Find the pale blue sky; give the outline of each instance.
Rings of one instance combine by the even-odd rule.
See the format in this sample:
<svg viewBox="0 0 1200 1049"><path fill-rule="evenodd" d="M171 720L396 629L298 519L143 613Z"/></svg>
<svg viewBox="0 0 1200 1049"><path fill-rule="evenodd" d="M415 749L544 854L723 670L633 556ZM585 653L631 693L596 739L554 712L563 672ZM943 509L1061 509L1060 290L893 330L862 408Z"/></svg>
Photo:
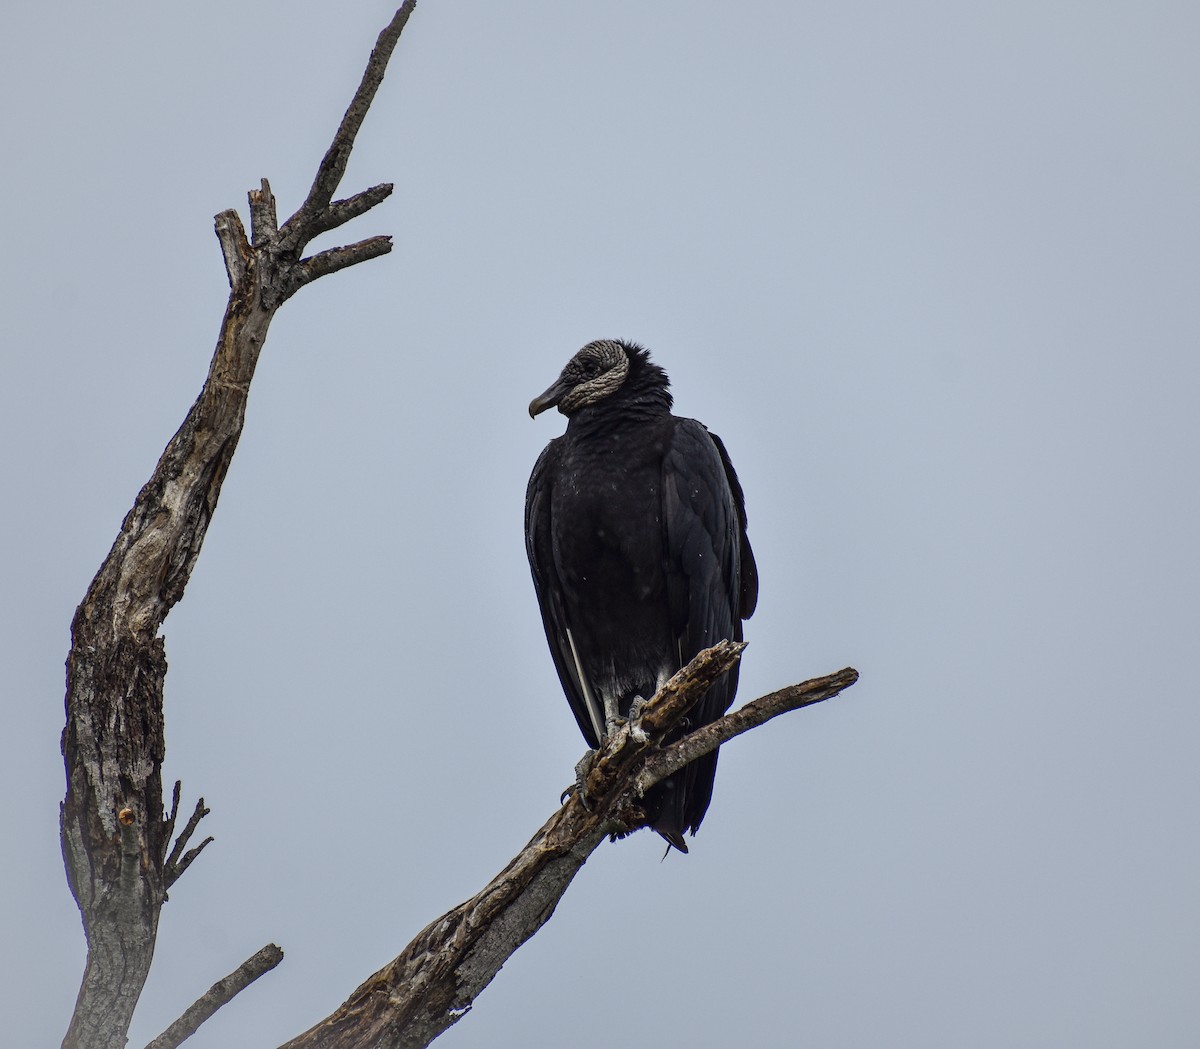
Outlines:
<svg viewBox="0 0 1200 1049"><path fill-rule="evenodd" d="M394 180L397 194L345 235L395 234L392 255L308 287L275 318L252 394L248 422L190 590L167 622L167 775L208 799L215 842L173 891L131 1045L143 1045L214 981L270 940L287 959L204 1028L189 1047L274 1046L326 1014L430 920L478 889L549 815L583 748L546 651L520 536L524 485L537 453L562 423L524 410L579 345L598 336L641 340L673 377L677 408L723 436L743 480L763 587L742 672L741 698L853 664L864 677L844 698L773 724L724 748L713 805L689 857L668 859L649 833L598 850L544 931L522 949L440 1047L797 1045L826 1049L1194 1046L1200 1022L1199 706L1197 702L1200 203L1200 7L1181 3L496 3L422 0L364 129L342 192ZM0 40L8 246L0 259L8 319L0 397L8 507L2 529L9 819L0 847L0 1011L12 1046L57 1045L79 985L85 946L57 848L63 673L70 617L131 502L203 382L227 292L211 219L267 175L285 214L298 205L392 5L224 1L190 6L132 3L27 5L6 14Z"/></svg>

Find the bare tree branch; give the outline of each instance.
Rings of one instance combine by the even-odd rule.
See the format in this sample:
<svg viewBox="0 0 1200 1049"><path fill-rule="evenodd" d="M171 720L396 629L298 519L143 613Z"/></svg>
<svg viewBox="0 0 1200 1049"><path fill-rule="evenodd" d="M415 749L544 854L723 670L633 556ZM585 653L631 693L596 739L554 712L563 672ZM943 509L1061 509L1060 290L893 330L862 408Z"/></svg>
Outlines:
<svg viewBox="0 0 1200 1049"><path fill-rule="evenodd" d="M369 59L360 84L320 165L309 193L300 208L286 223L287 232L282 239L281 250L299 254L311 238L304 239L306 232L319 227L319 216L326 212L342 178L357 134L381 83L390 57L415 6L415 0L406 0L379 36Z"/></svg>
<svg viewBox="0 0 1200 1049"><path fill-rule="evenodd" d="M147 1045L145 1049L175 1049L195 1031L220 1008L257 979L277 966L283 959L284 953L277 945L268 944L241 965L235 971L216 983L199 999L188 1008L181 1017Z"/></svg>
<svg viewBox="0 0 1200 1049"><path fill-rule="evenodd" d="M207 837L196 847L183 854L183 851L194 833L201 819L212 811L205 806L203 798L199 798L195 809L187 824L176 840L163 866L163 874L164 890L168 889L184 872L191 863L208 844L214 840L211 836ZM175 816L174 809L168 823L173 827ZM177 783L175 802L177 806L179 796Z"/></svg>
<svg viewBox="0 0 1200 1049"><path fill-rule="evenodd" d="M391 183L384 183L370 188L343 200L333 201L314 225L318 233L323 233L338 227L363 214L391 195L394 187Z"/></svg>
<svg viewBox="0 0 1200 1049"><path fill-rule="evenodd" d="M287 298L300 288L318 278L367 260L389 253L392 248L391 236L376 236L350 245L327 250L302 260L291 269L291 279L288 286Z"/></svg>
<svg viewBox="0 0 1200 1049"><path fill-rule="evenodd" d="M638 723L625 725L595 754L586 781L587 804L573 793L514 858L480 893L428 925L397 958L369 978L331 1015L280 1049L351 1049L368 1044L375 1049L421 1049L462 1017L508 958L548 920L576 873L606 836L642 825L646 814L638 808L646 766L698 736L702 741L696 755L716 746L718 735L701 729L661 752L657 747L715 681L739 659L743 644L725 641L702 652L649 700ZM747 705L728 725L731 736L778 713L829 698L853 684L858 674L850 670L792 687Z"/></svg>
<svg viewBox="0 0 1200 1049"><path fill-rule="evenodd" d="M790 686L750 702L738 710L704 726L650 757L636 779L635 791L639 795L687 764L738 735L758 726L783 713L817 703L836 695L857 682L859 674L853 668L845 668L837 673Z"/></svg>
<svg viewBox="0 0 1200 1049"><path fill-rule="evenodd" d="M387 197L390 187L377 186L330 205L356 136L414 2L407 0L378 39L359 88L319 168L307 200L283 229L277 229L276 205L267 180L249 194L251 238L234 210L224 211L214 220L231 290L208 375L198 397L123 521L119 534L75 614L67 666L66 723L62 741L68 789L60 812L60 834L69 885L80 909L88 944L88 961L64 1045L70 1049L121 1049L152 959L160 911L167 889L212 839L183 851L205 809L202 800L173 849L169 847L178 808L178 790L169 816L164 817L161 772L164 757L163 690L167 664L159 628L189 582L243 427L249 388L274 312L295 291L318 277L387 252L391 238L377 237L300 261L303 248L319 233L336 227Z"/></svg>

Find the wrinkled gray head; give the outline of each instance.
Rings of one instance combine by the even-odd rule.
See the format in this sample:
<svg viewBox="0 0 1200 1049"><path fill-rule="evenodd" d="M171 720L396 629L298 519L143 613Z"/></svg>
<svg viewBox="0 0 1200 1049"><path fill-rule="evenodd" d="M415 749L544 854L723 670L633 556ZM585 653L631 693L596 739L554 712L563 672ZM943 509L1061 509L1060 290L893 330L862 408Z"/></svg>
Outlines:
<svg viewBox="0 0 1200 1049"><path fill-rule="evenodd" d="M529 404L531 418L556 405L561 413L567 416L616 392L625 380L630 368L630 353L623 343L613 340L597 340L587 344L574 355L564 368L555 383Z"/></svg>

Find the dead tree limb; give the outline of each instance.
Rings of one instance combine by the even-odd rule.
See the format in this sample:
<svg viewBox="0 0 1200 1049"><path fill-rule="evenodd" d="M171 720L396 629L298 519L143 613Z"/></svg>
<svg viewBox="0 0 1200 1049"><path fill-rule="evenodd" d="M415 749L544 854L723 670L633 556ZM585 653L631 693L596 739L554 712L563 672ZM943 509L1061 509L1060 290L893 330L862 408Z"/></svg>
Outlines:
<svg viewBox="0 0 1200 1049"><path fill-rule="evenodd" d="M80 909L88 945L87 965L64 1045L73 1049L118 1049L122 1047L153 956L160 910L168 888L207 843L181 852L202 813L202 801L174 851L169 847L176 812L164 818L161 773L164 751L163 698L166 661L159 627L188 584L243 427L249 387L275 310L313 279L390 251L390 237L376 237L304 258L303 253L314 238L364 213L391 194L391 185L379 185L334 203L333 199L359 129L415 2L407 0L380 35L359 85L301 208L280 227L268 182L250 193L251 238L234 210L216 216L216 230L232 288L206 383L123 522L119 534L75 614L67 663L66 722L62 742L68 788L60 812L61 841L69 885Z"/></svg>
<svg viewBox="0 0 1200 1049"><path fill-rule="evenodd" d="M192 1034L221 1007L265 973L276 967L283 959L283 951L275 944L268 944L244 962L233 972L215 984L160 1035L147 1044L146 1049L175 1049Z"/></svg>
<svg viewBox="0 0 1200 1049"><path fill-rule="evenodd" d="M684 753L688 761L780 713L829 699L857 681L858 673L850 668L763 697L660 750L658 746L716 679L733 667L745 645L724 641L698 655L653 697L636 723L624 726L596 753L585 783L586 802L574 793L505 868L481 892L427 926L398 957L363 983L337 1011L280 1049L420 1049L463 1016L508 958L548 920L576 873L606 836L643 826L645 815L638 805L645 791L683 764L673 764Z"/></svg>

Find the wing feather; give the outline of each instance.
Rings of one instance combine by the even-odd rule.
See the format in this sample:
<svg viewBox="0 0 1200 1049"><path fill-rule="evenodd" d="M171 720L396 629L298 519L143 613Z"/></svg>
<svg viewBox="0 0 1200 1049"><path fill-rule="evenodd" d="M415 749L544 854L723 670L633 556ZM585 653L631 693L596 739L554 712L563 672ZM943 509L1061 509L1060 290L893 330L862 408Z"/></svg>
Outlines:
<svg viewBox="0 0 1200 1049"><path fill-rule="evenodd" d="M561 599L562 587L555 565L552 535L551 490L558 454L557 439L545 448L536 463L527 487L525 511L525 532L527 553L545 632L556 670L584 738L593 749L599 745L599 734L593 722L594 699L589 705L590 690L582 676L582 669L574 651L568 618Z"/></svg>
<svg viewBox="0 0 1200 1049"><path fill-rule="evenodd" d="M743 494L723 444L698 421L679 419L663 461L663 515L669 608L682 664L721 639L742 640L742 620L752 612L757 596L757 574L747 538ZM715 752L694 761L681 772L683 779L674 795L681 808L677 820L680 831L697 829L709 804L717 759ZM737 667L711 688L691 717L694 726L711 722L729 709L737 689Z"/></svg>

